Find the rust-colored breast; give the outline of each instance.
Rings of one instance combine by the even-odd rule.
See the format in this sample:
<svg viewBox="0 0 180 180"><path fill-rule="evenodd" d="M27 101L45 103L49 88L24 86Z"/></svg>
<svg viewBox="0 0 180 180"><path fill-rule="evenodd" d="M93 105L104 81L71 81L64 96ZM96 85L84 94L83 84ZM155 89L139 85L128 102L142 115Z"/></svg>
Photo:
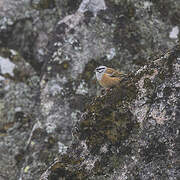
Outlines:
<svg viewBox="0 0 180 180"><path fill-rule="evenodd" d="M109 74L104 73L104 75L103 75L101 80L99 81L100 85L106 88L110 88L118 85L121 79L122 78L116 77L110 77Z"/></svg>

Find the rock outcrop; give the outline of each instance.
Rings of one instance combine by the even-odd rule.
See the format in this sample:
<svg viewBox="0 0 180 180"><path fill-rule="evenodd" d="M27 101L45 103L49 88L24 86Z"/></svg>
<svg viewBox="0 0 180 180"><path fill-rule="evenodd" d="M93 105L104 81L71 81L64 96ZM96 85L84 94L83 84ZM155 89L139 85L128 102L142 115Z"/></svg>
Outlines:
<svg viewBox="0 0 180 180"><path fill-rule="evenodd" d="M136 72L128 75L120 84L118 88L116 88L102 96L94 98L80 118L73 130L73 139L72 144L68 149L66 153L58 158L41 177L42 180L50 179L141 179L145 180L152 179L180 179L179 165L180 139L179 131L180 125L180 60L180 45L177 45L166 53L148 63Z"/></svg>
<svg viewBox="0 0 180 180"><path fill-rule="evenodd" d="M127 0L15 0L0 0L0 179L7 180L21 179L30 180L39 179L56 157L65 152L69 166L72 162L68 159L73 157L75 163L78 159L77 144L83 149L79 151L80 155L84 152L84 146L91 155L86 157L89 162L86 171L82 170L82 177L90 176L90 172L97 178L114 179L120 176L125 179L136 167L141 178L146 179L152 175L159 179L160 175L155 175L154 164L163 172L169 162L169 169L162 175L177 179L179 171L175 168L178 161L172 159L178 154L178 138L179 134L177 121L169 120L174 111L179 106L176 102L176 94L172 95L178 88L178 84L175 78L179 78L177 69L174 68L174 63L179 61L174 58L172 68L156 62L153 66L152 61L174 47L179 39L180 15L180 1L174 0ZM95 82L94 69L100 65L105 65L119 70L129 74L129 80L124 80L119 89L115 89L106 96L100 97L100 86ZM73 152L66 149L73 143L74 145L74 156L69 156L68 152ZM82 155L79 162L83 167L87 164ZM117 157L119 151L119 158L116 163L112 159ZM93 115L93 111L98 114L97 120ZM121 148L116 149L118 140ZM138 155L143 158L137 163ZM68 169L70 173L74 174L74 170ZM106 113L106 125L103 118ZM109 176L101 175L104 168L104 173ZM81 117L84 112L89 116L83 115L83 120ZM169 56L163 58L169 61ZM140 67L145 67L139 73ZM104 157L104 161L101 161L100 157ZM75 177L80 178L78 172ZM131 140L133 145L128 146ZM73 129L76 124L77 130ZM61 169L66 168L63 164ZM96 164L97 170L93 169ZM131 174L133 179L135 175ZM96 109L98 105L100 109Z"/></svg>

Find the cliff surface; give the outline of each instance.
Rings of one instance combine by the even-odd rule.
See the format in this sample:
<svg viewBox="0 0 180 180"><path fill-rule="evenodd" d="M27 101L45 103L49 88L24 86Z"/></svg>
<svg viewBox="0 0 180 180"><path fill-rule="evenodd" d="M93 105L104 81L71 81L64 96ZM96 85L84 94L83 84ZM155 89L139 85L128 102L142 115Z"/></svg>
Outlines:
<svg viewBox="0 0 180 180"><path fill-rule="evenodd" d="M136 72L130 74L120 83L118 88L113 89L104 95L94 98L86 108L86 110L73 129L73 139L72 144L64 155L61 155L48 169L41 177L42 180L51 179L104 179L141 179L146 180L150 179L167 180L180 178L179 163L180 159L179 155L180 149L180 134L179 136L180 120L180 45L177 45L166 53L148 63Z"/></svg>
<svg viewBox="0 0 180 180"><path fill-rule="evenodd" d="M169 120L172 111L180 106L176 101L176 94L171 94L178 91L178 82L175 78L179 78L178 71L174 67L176 60L172 63L172 68L162 64L150 65L152 61L174 47L179 39L180 15L180 1L170 0L75 0L0 0L0 179L7 180L21 179L30 180L38 179L59 154L66 153L68 147L73 143L76 150L78 144L86 140L85 147L91 153L92 157L88 156L89 162L93 166L95 155L104 152L104 160L99 167L99 175L104 167L104 174L109 174L111 179L116 178L115 172L125 179L131 171L137 167L139 175L143 179L152 179L150 173L159 179L160 175L156 174L155 165L159 168L159 172L163 172L169 162L168 170L163 175L176 179L179 175L175 163L179 161L173 159L178 152L178 146L179 126L177 121ZM127 73L130 77L124 80L118 89L113 89L107 96L99 97L101 87L95 82L94 69L100 65L105 65ZM115 162L111 160L119 153L120 157L114 165L108 162ZM123 173L115 168L110 171L108 167L121 167ZM137 158L138 152L141 163L127 157ZM102 175L96 176L96 178L109 178ZM91 175L84 171L82 177ZM75 163L78 158L79 154L75 153ZM128 147L129 139L132 141L132 146ZM118 144L118 139L120 145L118 150L114 149ZM92 174L97 174L96 170L92 168ZM178 117L178 111L171 117ZM81 116L86 111L88 116L84 115L82 120ZM72 135L72 128L74 132L75 140ZM133 154L137 155L133 157L126 154ZM97 114L97 118L93 116L93 112ZM83 157L79 163L85 162ZM73 175L74 170L68 169ZM75 123L78 131L74 129ZM171 156L173 161L169 163ZM172 69L172 76L169 75ZM127 166L128 162L133 163ZM109 156L105 154L107 150ZM71 162L67 156L67 161ZM132 174L132 179L136 176ZM107 145L104 144L107 139ZM168 112L169 116L164 113ZM147 115L149 118L146 122ZM157 96L159 99L153 98ZM97 147L95 145L97 139ZM111 156L115 152L115 156Z"/></svg>

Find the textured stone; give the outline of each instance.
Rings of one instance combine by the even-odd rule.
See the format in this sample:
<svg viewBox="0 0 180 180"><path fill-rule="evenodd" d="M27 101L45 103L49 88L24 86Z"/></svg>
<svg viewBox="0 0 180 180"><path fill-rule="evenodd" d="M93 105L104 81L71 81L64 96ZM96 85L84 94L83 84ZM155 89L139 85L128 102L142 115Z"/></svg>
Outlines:
<svg viewBox="0 0 180 180"><path fill-rule="evenodd" d="M178 124L170 119L179 118L178 103L176 103L176 92L179 88L178 75L173 75L179 72L179 64L160 70L167 66L156 63L157 67L148 65L154 60L169 49L173 48L179 38L178 28L180 23L180 5L178 0L162 0L158 1L120 0L75 0L0 0L0 56L15 65L14 71L5 71L0 64L0 80L0 167L1 171L0 178L9 179L39 179L41 175L60 153L65 153L73 140L74 148L80 152L82 151L76 147L76 138L80 143L78 147L83 149L83 153L87 158L87 163L82 157L77 160L78 154L72 155L73 164L82 164L82 170L77 170L78 177L84 176L84 166L86 170L93 173L96 179L116 179L120 178L141 179L163 178L178 179L178 173L174 168L178 164L179 148ZM121 87L125 99L121 102L121 91L114 90L106 97L101 98L101 87L95 83L94 69L101 64L132 74L137 77L126 93ZM103 126L100 130L96 131L96 116L90 115L95 119L91 125L87 119L82 123L81 114L88 109L93 112L91 101L100 104L104 101L106 105L97 110L99 116L110 114L103 125L103 118L97 122L97 127ZM112 144L120 139L121 146L118 150ZM111 105L114 99L113 91L118 97L116 106ZM66 154L63 158L72 166L71 161ZM92 137L88 134L81 135L82 131L94 133ZM80 132L74 130L74 138L72 134L75 123ZM128 136L125 128L130 126L132 127ZM97 148L93 143L100 143ZM113 116L113 124L111 125L111 116ZM164 161L164 154L168 157ZM169 162L169 169L165 168ZM156 163L158 171L154 169ZM79 122L83 128L78 127ZM116 119L121 115L122 119ZM109 143L113 146L109 149ZM128 103L122 107L124 102ZM107 128L103 131L106 124ZM101 173L103 168L104 175ZM173 74L171 78L170 71ZM92 126L94 129L88 128Z"/></svg>
<svg viewBox="0 0 180 180"><path fill-rule="evenodd" d="M141 179L145 180L152 179L179 179L180 175L179 168L179 143L177 142L179 138L179 113L180 109L179 102L180 93L179 88L180 73L179 69L180 59L180 44L163 55L149 63L134 73L129 74L127 78L120 83L118 88L115 88L102 96L94 98L80 118L73 130L74 139L66 154L60 156L46 171L41 177L41 180L52 179Z"/></svg>

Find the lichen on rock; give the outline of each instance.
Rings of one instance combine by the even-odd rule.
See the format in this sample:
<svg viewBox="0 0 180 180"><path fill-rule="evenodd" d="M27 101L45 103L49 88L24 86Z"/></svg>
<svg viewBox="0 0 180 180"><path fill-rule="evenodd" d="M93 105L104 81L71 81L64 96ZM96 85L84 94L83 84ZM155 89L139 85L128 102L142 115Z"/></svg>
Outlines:
<svg viewBox="0 0 180 180"><path fill-rule="evenodd" d="M119 87L113 89L104 95L94 98L91 103L87 106L85 111L77 123L73 130L73 141L66 154L60 156L48 170L42 175L41 179L54 179L58 178L73 179L96 179L103 176L106 180L120 177L125 173L126 178L132 178L147 179L151 177L157 178L161 176L155 173L166 173L166 177L178 177L177 171L173 172L177 166L173 163L177 163L175 151L179 149L172 149L175 143L175 139L180 135L176 133L178 127L173 127L176 123L179 127L177 116L180 109L177 105L179 97L178 83L180 76L179 72L180 46L177 45L165 54L147 64L136 72L128 75L127 78L121 81ZM147 166L151 166L151 172L149 176L144 174ZM175 132L167 131L169 128L173 128ZM169 108L170 103L175 105ZM160 162L157 169L157 161ZM163 75L163 79L159 80ZM172 138L170 142L169 137ZM170 153L172 151L175 153Z"/></svg>
<svg viewBox="0 0 180 180"><path fill-rule="evenodd" d="M178 48L172 49L179 39L180 9L180 1L174 0L141 0L24 0L0 0L0 57L4 64L0 64L1 68L0 87L0 178L5 180L24 179L32 180L39 179L41 175L52 163L55 157L59 157L45 173L48 179L100 179L140 179L144 180L155 179L175 180L180 178L178 169L180 147L179 124L179 61ZM95 80L94 69L100 65L105 65L129 74L127 79L121 82L121 86L111 91L104 96L98 97L101 88ZM12 62L10 71L3 67L6 62ZM171 49L168 54L163 53Z"/></svg>

